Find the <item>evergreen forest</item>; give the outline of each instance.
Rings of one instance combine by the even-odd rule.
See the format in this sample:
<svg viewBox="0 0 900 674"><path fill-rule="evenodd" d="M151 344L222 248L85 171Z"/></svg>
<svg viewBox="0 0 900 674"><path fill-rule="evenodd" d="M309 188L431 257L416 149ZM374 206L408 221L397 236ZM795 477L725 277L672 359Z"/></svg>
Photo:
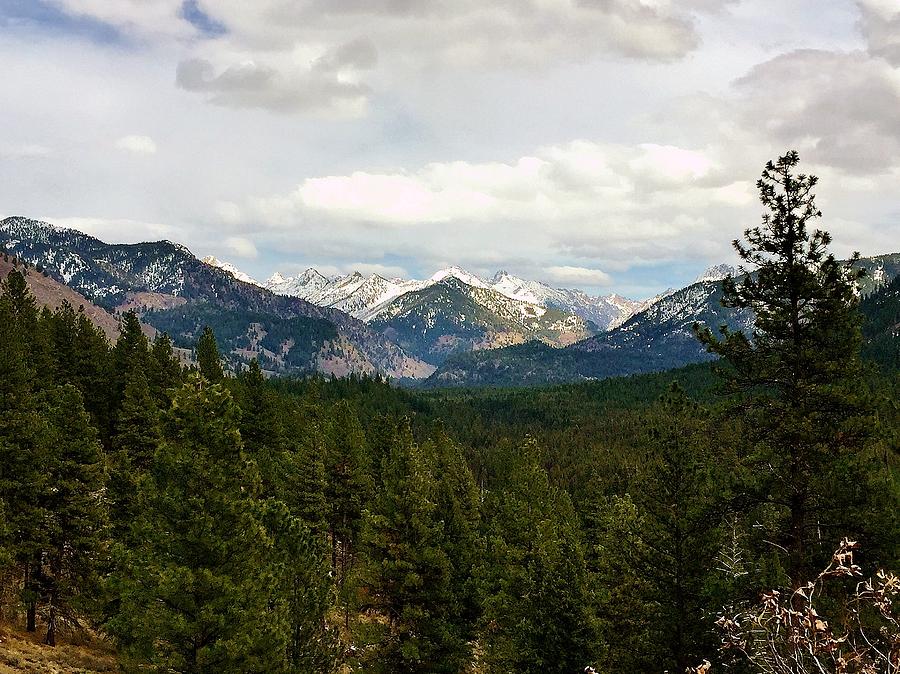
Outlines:
<svg viewBox="0 0 900 674"><path fill-rule="evenodd" d="M23 271L10 272L0 291L0 620L34 633L50 647L87 632L112 644L122 671L199 674L372 672L377 673L786 672L896 672L900 655L897 613L900 561L900 387L897 338L897 282L859 298L853 261L837 262L827 232L816 229L815 178L798 172L798 156L792 152L767 165L758 184L765 217L735 244L747 274L723 282L723 304L753 311L755 332L695 330L715 361L654 374L537 388L410 390L377 376L266 378L256 360L240 372L229 371L221 355L232 336L204 329L186 359L163 331L151 333L133 312L125 313L113 344L78 307L42 308L30 294Z"/></svg>

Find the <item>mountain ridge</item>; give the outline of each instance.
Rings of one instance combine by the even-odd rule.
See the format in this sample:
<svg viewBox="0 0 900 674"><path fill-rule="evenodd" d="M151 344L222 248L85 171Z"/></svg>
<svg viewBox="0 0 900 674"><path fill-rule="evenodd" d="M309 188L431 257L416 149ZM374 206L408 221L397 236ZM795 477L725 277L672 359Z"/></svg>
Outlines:
<svg viewBox="0 0 900 674"><path fill-rule="evenodd" d="M311 369L330 374L346 374L353 371L385 374L396 378L421 377L431 372L434 367L407 353L363 323L338 310L320 307L301 299L278 296L258 286L238 280L230 273L202 262L184 246L167 241L132 244L109 244L81 232L18 216L0 220L0 247L45 270L57 280L74 289L107 310L135 309L143 313L147 323L164 322L176 314L180 320L177 325L187 326L200 314L213 321L208 306L219 312L215 319L219 324L249 315L270 317L270 328L278 331L292 324L298 330L308 330L321 340L315 343L303 342L313 352L305 354L301 370ZM336 326L334 339L324 340L319 320ZM254 332L249 324L244 327L240 346L252 346ZM171 337L182 345L194 335L187 333ZM289 338L279 347L290 352L293 347ZM275 359L268 365L277 368L279 360Z"/></svg>
<svg viewBox="0 0 900 674"><path fill-rule="evenodd" d="M500 269L489 281L456 265L437 270L426 280L388 278L376 273L367 277L355 271L343 276L327 277L311 267L295 277L275 272L264 282L258 284L278 294L302 298L320 306L338 308L366 322L374 321L389 306L390 302L406 293L420 290L450 277L457 278L469 286L496 291L515 301L557 309L578 315L605 330L622 323L635 312L646 306L647 300L632 300L616 294L592 296L582 290L555 288L544 282L523 279ZM210 256L212 263L242 279L251 278L230 263L220 261ZM381 287L381 293L362 291L367 282Z"/></svg>

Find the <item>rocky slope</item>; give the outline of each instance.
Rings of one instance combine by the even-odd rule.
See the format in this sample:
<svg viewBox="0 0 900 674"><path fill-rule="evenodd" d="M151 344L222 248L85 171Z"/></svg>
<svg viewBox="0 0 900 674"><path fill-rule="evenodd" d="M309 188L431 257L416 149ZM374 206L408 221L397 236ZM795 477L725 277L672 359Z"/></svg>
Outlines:
<svg viewBox="0 0 900 674"><path fill-rule="evenodd" d="M296 277L285 276L277 272L262 285L278 294L302 298L320 306L338 308L366 322L377 320L390 307L392 302L406 294L421 290L453 277L470 287L493 291L527 307L534 305L575 315L592 323L602 330L611 329L645 306L643 301L630 300L614 294L603 296L591 296L582 291L554 288L545 283L523 279L504 271L499 271L490 279L484 279L455 265L440 270L425 280L389 279L376 274L367 277L357 272L344 276L326 277L312 267ZM223 269L233 270L238 277L247 276L227 263L219 263Z"/></svg>
<svg viewBox="0 0 900 674"><path fill-rule="evenodd" d="M5 280L11 271L16 270L25 275L25 279L30 291L40 306L55 310L67 301L76 311L81 309L94 324L103 331L107 338L113 341L118 337L119 322L116 316L95 304L76 291L50 277L33 266L8 254L1 254L0 259L0 278Z"/></svg>
<svg viewBox="0 0 900 674"><path fill-rule="evenodd" d="M390 303L370 324L411 352L419 355L428 362L439 363L456 353L489 349L536 340L557 346L571 344L597 332L596 326L575 315L510 298L489 288L470 285L456 277L448 275L436 283L403 295Z"/></svg>
<svg viewBox="0 0 900 674"><path fill-rule="evenodd" d="M229 351L238 360L252 350L259 317L268 317L275 332L283 332L284 325L291 322L297 334L287 336L276 351L286 355L302 346L307 351L288 360L306 365L295 369L286 365L287 360L261 355L264 365L274 371L314 370L337 374L351 372L380 373L399 378L417 378L429 374L434 368L410 355L360 321L340 311L317 306L298 298L278 296L256 285L238 280L232 273L200 261L186 247L167 241L132 244L109 244L79 232L22 217L13 217L0 221L0 247L45 270L49 276L75 290L106 309L133 308L141 310L145 321L156 326L179 326L180 332L172 332L173 341L180 346L190 345L201 325L196 322L202 319L215 329L230 325L229 332L242 334ZM333 327L333 332L322 328L325 323Z"/></svg>
<svg viewBox="0 0 900 674"><path fill-rule="evenodd" d="M447 360L426 382L426 386L525 386L567 382L664 370L711 359L692 334L694 322L716 329L723 324L734 330L752 331L754 317L748 312L721 307L721 279L736 272L731 268L724 267L706 272L697 283L662 296L613 330L593 336L563 349L554 349L542 344L528 344L490 351L457 354ZM860 294L867 298L900 274L900 253L862 258L858 264L868 272L860 284ZM894 342L881 343L880 349L895 349Z"/></svg>

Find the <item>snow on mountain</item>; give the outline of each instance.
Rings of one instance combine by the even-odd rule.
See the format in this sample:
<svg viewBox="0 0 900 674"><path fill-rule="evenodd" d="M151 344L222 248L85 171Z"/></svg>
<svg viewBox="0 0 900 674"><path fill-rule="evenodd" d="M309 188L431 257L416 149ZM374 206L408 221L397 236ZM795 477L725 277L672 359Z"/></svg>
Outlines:
<svg viewBox="0 0 900 674"><path fill-rule="evenodd" d="M738 275L738 270L732 265L722 263L709 267L699 276L693 281L696 283L718 281Z"/></svg>
<svg viewBox="0 0 900 674"><path fill-rule="evenodd" d="M106 244L77 230L55 226L49 223L19 216L11 216L0 221L0 248L13 253L32 264L52 271L55 278L106 308L115 305L123 296L127 286L138 283L151 291L181 296L185 285L185 266L189 260L195 259L186 247L166 240L136 244ZM102 250L102 261L96 257Z"/></svg>
<svg viewBox="0 0 900 674"><path fill-rule="evenodd" d="M277 294L305 299L318 306L336 308L369 323L385 313L393 301L407 293L423 289L450 279L455 279L472 288L492 291L510 300L503 308L503 313L513 307L513 312L521 317L540 316L547 309L556 309L592 322L602 330L609 330L621 324L635 313L649 306L649 301L635 301L614 294L606 296L591 296L581 290L559 289L542 282L523 279L504 271L499 271L490 279L486 279L455 265L439 270L426 280L388 279L377 274L369 276L354 272L345 276L326 277L312 268L295 277L276 272L262 286ZM240 273L229 265L228 270L238 278ZM494 295L480 294L477 298L483 299ZM497 309L489 303L484 307L493 310Z"/></svg>
<svg viewBox="0 0 900 674"><path fill-rule="evenodd" d="M296 277L284 276L277 271L265 282L264 287L278 295L296 297L305 299L319 292L331 282L315 269L309 268Z"/></svg>
<svg viewBox="0 0 900 674"><path fill-rule="evenodd" d="M611 329L620 324L643 307L643 303L612 294L607 296L591 296L580 290L562 289L554 288L542 282L526 280L512 275L505 271L499 271L492 280L491 288L511 298L551 308L559 309L579 316L594 323L603 330Z"/></svg>
<svg viewBox="0 0 900 674"><path fill-rule="evenodd" d="M309 297L309 302L338 309L357 317L369 320L369 314L373 308L383 304L417 287L417 282L399 281L389 280L377 274L367 277L357 272L337 278Z"/></svg>
<svg viewBox="0 0 900 674"><path fill-rule="evenodd" d="M232 264L218 259L214 256L210 255L201 259L202 262L206 264L223 270L229 273L240 281L258 286L262 285L250 276L240 270Z"/></svg>
<svg viewBox="0 0 900 674"><path fill-rule="evenodd" d="M478 276L467 271L456 265L440 270L430 277L429 281L432 283L438 283L449 277L455 278L472 287L487 288L490 286L485 281Z"/></svg>

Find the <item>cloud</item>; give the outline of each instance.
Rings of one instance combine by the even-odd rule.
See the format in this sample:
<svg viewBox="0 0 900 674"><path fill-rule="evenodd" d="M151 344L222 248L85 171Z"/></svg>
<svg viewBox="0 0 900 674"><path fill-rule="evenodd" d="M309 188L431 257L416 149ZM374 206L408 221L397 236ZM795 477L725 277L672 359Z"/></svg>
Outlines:
<svg viewBox="0 0 900 674"><path fill-rule="evenodd" d="M113 3L106 0L48 0L50 4L73 16L89 18L112 26L128 35L145 39L189 38L195 34L195 28L184 15L183 9L184 5L183 0L117 0Z"/></svg>
<svg viewBox="0 0 900 674"><path fill-rule="evenodd" d="M545 269L546 278L551 282L564 285L569 284L581 287L585 286L592 287L611 285L613 278L608 274L600 270L571 266L552 266Z"/></svg>
<svg viewBox="0 0 900 674"><path fill-rule="evenodd" d="M192 58L178 64L175 81L179 87L188 91L207 94L207 101L213 104L236 108L256 108L285 113L331 111L351 118L365 113L370 91L367 85L343 79L340 72L332 62L324 62L307 70L280 71L272 66L250 60L229 66L217 73L212 63L206 59Z"/></svg>
<svg viewBox="0 0 900 674"><path fill-rule="evenodd" d="M703 189L722 186L713 179L714 162L701 151L649 144L633 147L580 140L563 145L545 147L509 163L497 162L476 163L463 161L430 163L414 173L374 173L365 171L306 179L291 194L256 201L258 215L274 224L279 222L289 224L295 219L326 217L331 219L396 227L413 227L426 223L450 223L462 221L491 222L495 221L559 223L614 220L617 212L630 212L668 200L659 194L677 187L683 190L698 184L698 178L710 179ZM634 233L626 223L622 233L630 236Z"/></svg>
<svg viewBox="0 0 900 674"><path fill-rule="evenodd" d="M882 57L895 66L900 66L900 7L895 0L857 0L861 15L860 24L871 54Z"/></svg>
<svg viewBox="0 0 900 674"><path fill-rule="evenodd" d="M62 11L106 24L125 34L160 43L175 42L190 53L177 65L176 82L184 90L204 95L207 102L228 107L264 109L284 113L334 112L340 116L361 116L374 89L411 76L441 70L497 71L512 68L543 70L562 64L582 63L598 55L653 63L678 61L697 49L701 42L696 17L720 11L733 0L496 0L486 3L481 0L384 0L327 2L323 0L194 0L185 4L179 0L53 0ZM383 61L391 71L373 72Z"/></svg>
<svg viewBox="0 0 900 674"><path fill-rule="evenodd" d="M230 253L238 257L245 258L255 258L259 255L256 246L249 238L234 236L226 238L224 242L225 246Z"/></svg>
<svg viewBox="0 0 900 674"><path fill-rule="evenodd" d="M753 68L737 82L732 119L738 119L748 134L755 133L760 141L776 142L782 147L795 147L816 163L839 168L851 173L882 172L897 164L900 157L900 115L895 113L900 107L900 72L881 59L870 58L865 52L834 52L819 50L799 50L780 55Z"/></svg>
<svg viewBox="0 0 900 674"><path fill-rule="evenodd" d="M518 259L518 268L552 276L552 282L580 286L607 286L612 279L595 265L627 267L675 259L720 258L728 255L728 243L747 223L742 218L754 198L749 181L736 181L722 171L723 160L712 151L648 144L634 146L581 140L545 147L510 162L434 162L411 172L381 173L358 171L349 174L308 178L288 194L249 199L239 208L270 240L303 242L296 248L308 256L359 258L360 252L370 257L414 255L430 267L458 261L484 273Z"/></svg>
<svg viewBox="0 0 900 674"><path fill-rule="evenodd" d="M148 136L142 135L129 135L118 139L116 142L116 147L121 150L131 152L137 154L155 154L157 151L157 146L153 139Z"/></svg>
<svg viewBox="0 0 900 674"><path fill-rule="evenodd" d="M123 218L79 217L40 217L40 219L62 227L72 228L109 242L134 243L167 239L181 243L180 233L177 227L163 223L147 222Z"/></svg>
<svg viewBox="0 0 900 674"><path fill-rule="evenodd" d="M764 162L793 146L800 150L804 168L821 176L819 201L838 246L875 253L900 237L895 191L900 179L896 59L893 55L895 0L781 3L771 0L730 5L718 0L340 0L195 0L188 5L171 1L43 0L27 4L28 17L9 20L0 35L0 62L8 63L0 93L0 201L9 213L96 215L82 224L111 241L168 238L200 251L225 249L228 236L251 241L260 255L246 264L257 277L294 263L349 272L365 263L422 277L453 262L487 275L501 267L528 278L543 278L550 267L601 270L615 277L615 289L675 284L671 269L694 265L684 279L731 255L729 241L760 219L754 184ZM159 153L142 161L115 146L117 137L135 131L155 139ZM61 21L62 11L42 11L51 3L83 18Z"/></svg>

